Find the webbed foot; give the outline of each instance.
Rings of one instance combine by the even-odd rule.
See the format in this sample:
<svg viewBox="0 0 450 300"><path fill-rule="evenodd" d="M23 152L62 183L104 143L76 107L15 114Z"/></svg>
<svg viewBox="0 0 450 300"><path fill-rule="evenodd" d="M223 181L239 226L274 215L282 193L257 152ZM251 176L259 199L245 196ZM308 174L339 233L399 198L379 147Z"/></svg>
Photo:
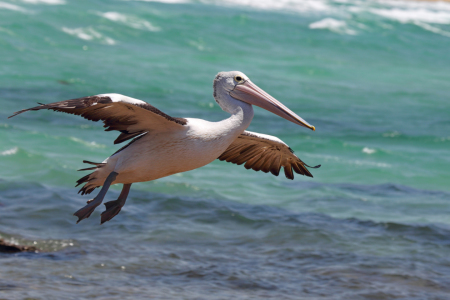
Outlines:
<svg viewBox="0 0 450 300"><path fill-rule="evenodd" d="M95 198L88 201L88 205L85 206L74 213L74 215L78 217L77 224L82 220L88 218L90 216L97 206L101 204L101 202L94 202Z"/></svg>
<svg viewBox="0 0 450 300"><path fill-rule="evenodd" d="M123 207L124 201L123 201L119 199L118 200L112 201L110 201L104 204L106 206L106 210L101 214L101 224L102 224L110 220L114 217L120 212L122 207Z"/></svg>

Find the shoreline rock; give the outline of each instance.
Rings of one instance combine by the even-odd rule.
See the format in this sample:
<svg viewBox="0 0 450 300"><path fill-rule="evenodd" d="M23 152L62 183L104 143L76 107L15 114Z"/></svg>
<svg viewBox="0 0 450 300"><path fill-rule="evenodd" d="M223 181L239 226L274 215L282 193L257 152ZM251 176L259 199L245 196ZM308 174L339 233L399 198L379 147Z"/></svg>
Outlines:
<svg viewBox="0 0 450 300"><path fill-rule="evenodd" d="M9 253L28 252L33 252L37 251L37 248L32 246L28 246L18 245L12 244L7 242L2 239L0 239L0 253Z"/></svg>

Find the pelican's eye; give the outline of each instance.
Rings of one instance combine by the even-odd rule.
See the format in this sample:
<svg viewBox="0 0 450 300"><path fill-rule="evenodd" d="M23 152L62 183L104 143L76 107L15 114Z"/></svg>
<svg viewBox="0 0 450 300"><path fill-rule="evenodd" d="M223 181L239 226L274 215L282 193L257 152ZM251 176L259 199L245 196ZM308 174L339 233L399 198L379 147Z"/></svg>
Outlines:
<svg viewBox="0 0 450 300"><path fill-rule="evenodd" d="M237 83L242 83L244 81L242 77L243 76L237 75L236 74L235 78L234 78Z"/></svg>

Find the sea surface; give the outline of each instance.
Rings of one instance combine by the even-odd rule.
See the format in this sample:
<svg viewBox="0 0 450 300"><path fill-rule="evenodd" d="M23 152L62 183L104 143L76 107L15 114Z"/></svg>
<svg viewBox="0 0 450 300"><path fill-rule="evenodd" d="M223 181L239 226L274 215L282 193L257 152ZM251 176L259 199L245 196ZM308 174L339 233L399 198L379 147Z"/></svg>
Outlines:
<svg viewBox="0 0 450 300"><path fill-rule="evenodd" d="M0 299L437 299L450 299L450 3L438 2L334 0L213 0L193 1L0 0L0 238L8 242L38 247L37 253L0 254ZM86 167L81 160L101 161L121 147L113 144L117 132L104 132L101 123L93 123L79 117L50 111L29 112L8 120L13 112L43 103L113 92L143 99L173 117L193 117L216 121L229 117L212 98L212 80L219 71L242 70L251 80L316 127L315 133L258 108L249 130L281 137L306 164L323 166L312 171L314 178L297 175L293 181L216 160L200 169L145 183L134 183L126 206L113 220L100 226L101 207L77 226L73 213L92 197L78 195L75 181L86 173L75 170ZM106 201L117 199L121 186L111 187Z"/></svg>

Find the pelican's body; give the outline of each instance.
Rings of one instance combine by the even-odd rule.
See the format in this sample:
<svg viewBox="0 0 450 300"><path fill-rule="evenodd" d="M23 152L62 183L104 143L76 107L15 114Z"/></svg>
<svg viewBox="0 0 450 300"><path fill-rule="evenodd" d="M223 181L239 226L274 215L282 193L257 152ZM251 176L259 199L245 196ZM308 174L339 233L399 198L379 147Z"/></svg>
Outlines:
<svg viewBox="0 0 450 300"><path fill-rule="evenodd" d="M101 186L110 172L114 171L119 174L113 183L129 183L149 181L175 174L199 168L210 163L219 157L228 147L249 125L253 117L253 109L249 104L246 111L219 122L210 122L200 119L186 118L186 124L182 130L153 135L146 135L122 150L103 161L106 165L98 169L91 176L96 179L88 182L87 188Z"/></svg>
<svg viewBox="0 0 450 300"><path fill-rule="evenodd" d="M124 185L122 192L117 200L105 203L107 210L102 213L102 224L119 213L126 200L132 183L148 181L199 168L217 159L239 164L246 162L245 167L272 173L277 176L282 166L287 177L293 180L293 171L303 175L312 176L301 161L284 142L275 137L245 131L250 124L254 115L252 104L266 109L292 122L314 130L312 126L255 85L241 72L219 72L214 81L214 98L224 111L231 113L230 117L219 122L211 122L199 119L170 117L144 101L117 94L104 94L42 105L17 112L13 116L29 110L50 109L80 115L92 121L102 120L107 131L116 130L121 132L115 143L131 140L131 142L100 163L85 162L96 166L82 170L95 170L78 180L78 184L86 183L79 191L83 194L88 194L98 187L103 186L99 194L84 207L75 213L79 220L89 217L95 208L100 205L110 185L120 183Z"/></svg>

